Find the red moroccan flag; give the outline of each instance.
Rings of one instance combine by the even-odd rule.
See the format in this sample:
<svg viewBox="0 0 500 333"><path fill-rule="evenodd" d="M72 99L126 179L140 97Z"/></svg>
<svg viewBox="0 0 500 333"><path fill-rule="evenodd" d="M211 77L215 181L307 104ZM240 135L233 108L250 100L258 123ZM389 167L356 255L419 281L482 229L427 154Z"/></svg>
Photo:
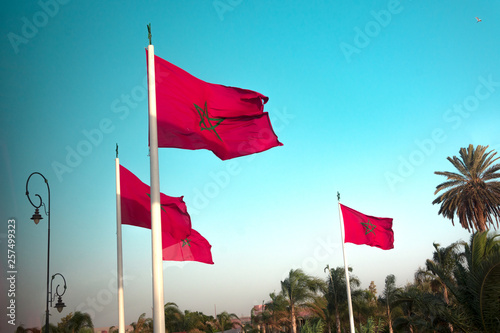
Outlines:
<svg viewBox="0 0 500 333"><path fill-rule="evenodd" d="M387 250L394 248L394 234L392 228L392 218L382 218L366 215L348 207L340 204L344 224L345 236L345 243L353 243L359 245L363 244Z"/></svg>
<svg viewBox="0 0 500 333"><path fill-rule="evenodd" d="M212 258L210 243L200 234L196 230L192 229L190 235L182 240L176 239L167 233L162 233L163 261L195 261L210 264L214 264Z"/></svg>
<svg viewBox="0 0 500 333"><path fill-rule="evenodd" d="M131 172L124 167L120 165L120 182L121 214L121 223L146 228L151 229L151 215L150 186L144 183ZM162 223L162 233L168 233L178 239L184 239L191 233L191 221L185 204L182 197L170 197L160 192L161 217Z"/></svg>
<svg viewBox="0 0 500 333"><path fill-rule="evenodd" d="M274 132L267 112L263 112L264 105L269 98L255 91L209 83L195 77L178 67L159 57L155 56L155 71L158 141L158 147L188 149L192 150L203 149L211 150L216 156L223 160L265 151L273 147L282 145Z"/></svg>

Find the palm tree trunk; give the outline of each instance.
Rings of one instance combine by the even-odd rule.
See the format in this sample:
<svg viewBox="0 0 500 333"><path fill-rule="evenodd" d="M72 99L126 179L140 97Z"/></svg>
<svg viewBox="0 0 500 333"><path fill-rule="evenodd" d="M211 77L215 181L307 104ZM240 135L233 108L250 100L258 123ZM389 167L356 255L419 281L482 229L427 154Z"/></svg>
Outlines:
<svg viewBox="0 0 500 333"><path fill-rule="evenodd" d="M443 294L444 300L447 305L449 305L449 301L448 292L446 285L443 284ZM449 328L452 333L454 332L453 325L450 323L448 323Z"/></svg>
<svg viewBox="0 0 500 333"><path fill-rule="evenodd" d="M486 225L486 219L484 215L483 214L484 208L477 208L476 211L477 217L478 215L478 220L477 227L479 232L483 232L487 230Z"/></svg>
<svg viewBox="0 0 500 333"><path fill-rule="evenodd" d="M337 329L337 333L341 333L340 317L339 312L337 306L335 309L336 325Z"/></svg>
<svg viewBox="0 0 500 333"><path fill-rule="evenodd" d="M293 305L291 307L291 321L292 333L297 333L297 328L295 318L295 309Z"/></svg>
<svg viewBox="0 0 500 333"><path fill-rule="evenodd" d="M389 330L390 333L393 333L392 323L390 309L389 305L387 304L386 310L387 314Z"/></svg>

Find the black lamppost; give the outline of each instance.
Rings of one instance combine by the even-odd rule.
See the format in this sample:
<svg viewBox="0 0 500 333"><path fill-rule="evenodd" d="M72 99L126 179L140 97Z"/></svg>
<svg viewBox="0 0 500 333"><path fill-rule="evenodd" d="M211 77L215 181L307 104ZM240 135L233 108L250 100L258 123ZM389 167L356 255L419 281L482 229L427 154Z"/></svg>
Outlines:
<svg viewBox="0 0 500 333"><path fill-rule="evenodd" d="M26 184L26 194L31 205L35 208L35 212L31 218L37 225L41 219L43 219L39 212L39 209L43 204L45 212L48 217L48 234L47 257L47 288L46 311L46 333L50 332L49 331L49 302L52 306L52 285L49 291L49 284L50 242L50 217L51 213L50 206L50 188L47 180L41 173L37 172L33 172L28 178ZM29 195L28 186L29 181L31 177L36 174L41 176L44 180L47 187L48 195L48 207L46 207L42 200L41 196L39 194L35 194L39 200L39 205L34 204ZM66 282L64 278L61 274L57 273L52 276L52 281L56 275L60 275L64 281L64 291L60 295L58 291L59 284L56 288L56 295L53 296L59 296L58 302L55 306L60 313L65 306L62 301L61 297L66 290Z"/></svg>

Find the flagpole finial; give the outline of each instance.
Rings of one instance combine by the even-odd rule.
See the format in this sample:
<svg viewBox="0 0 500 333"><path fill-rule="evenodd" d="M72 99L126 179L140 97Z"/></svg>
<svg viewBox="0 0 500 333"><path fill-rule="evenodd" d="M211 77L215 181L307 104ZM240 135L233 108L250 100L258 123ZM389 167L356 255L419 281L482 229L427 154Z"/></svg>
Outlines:
<svg viewBox="0 0 500 333"><path fill-rule="evenodd" d="M148 32L149 45L153 44L152 43L151 39L152 40L151 28L151 24L150 22L147 26Z"/></svg>
<svg viewBox="0 0 500 333"><path fill-rule="evenodd" d="M118 145L116 142L116 158L118 158Z"/></svg>
<svg viewBox="0 0 500 333"><path fill-rule="evenodd" d="M338 201L340 201L340 194L338 191L337 194Z"/></svg>

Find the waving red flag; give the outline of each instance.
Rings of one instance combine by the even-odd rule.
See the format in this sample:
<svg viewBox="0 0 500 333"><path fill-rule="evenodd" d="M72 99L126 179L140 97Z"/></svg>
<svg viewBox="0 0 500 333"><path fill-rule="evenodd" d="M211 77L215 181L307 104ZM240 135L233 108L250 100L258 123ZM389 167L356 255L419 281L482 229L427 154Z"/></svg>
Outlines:
<svg viewBox="0 0 500 333"><path fill-rule="evenodd" d="M190 235L182 240L176 239L167 233L162 233L163 261L195 261L210 264L214 264L212 258L210 243L200 234L196 230L192 229Z"/></svg>
<svg viewBox="0 0 500 333"><path fill-rule="evenodd" d="M264 104L268 101L268 97L254 91L238 88L208 83L195 77L178 67L159 57L155 56L155 71L158 141L158 147L187 149L191 150L204 149L210 150L221 159L225 160L264 151L276 146L282 146L272 128L268 113L263 111Z"/></svg>
<svg viewBox="0 0 500 333"><path fill-rule="evenodd" d="M348 207L340 204L344 224L345 236L345 243L353 243L359 245L363 245L363 244L387 250L394 248L394 234L392 228L393 218L382 218L366 215Z"/></svg>
<svg viewBox="0 0 500 333"><path fill-rule="evenodd" d="M150 186L144 183L131 172L124 167L120 165L120 187L121 209L121 223L151 229L151 215ZM182 197L170 197L160 192L161 217L162 221L162 233L168 233L178 239L183 239L190 235L191 231L191 221L185 204Z"/></svg>

